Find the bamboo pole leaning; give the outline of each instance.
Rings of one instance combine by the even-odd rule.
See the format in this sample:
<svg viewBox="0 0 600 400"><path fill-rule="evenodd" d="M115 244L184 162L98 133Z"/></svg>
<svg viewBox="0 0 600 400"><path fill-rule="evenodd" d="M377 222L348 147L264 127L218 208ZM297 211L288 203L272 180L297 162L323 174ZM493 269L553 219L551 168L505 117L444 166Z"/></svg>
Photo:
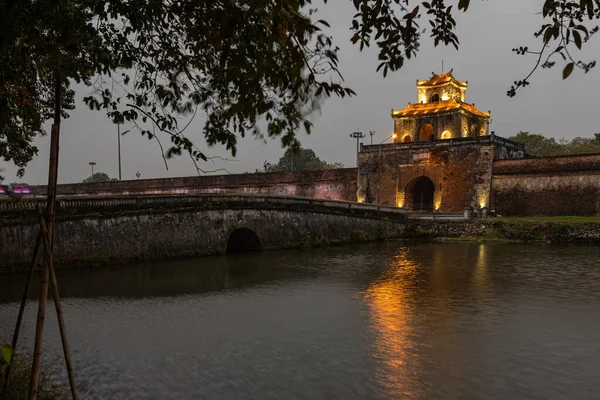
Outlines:
<svg viewBox="0 0 600 400"><path fill-rule="evenodd" d="M62 309L59 303L57 303L58 293L55 273L51 271L54 238L56 195L58 172L58 164L62 93L62 79L58 73L55 78L55 93L54 122L52 126L50 149L49 171L47 195L47 205L46 209L47 221L40 221L45 252L45 266L42 270L42 275L37 317L33 359L28 400L36 400L38 391L42 351L44 325L46 310L49 278L53 273L53 291L55 295L55 304L57 308L57 315L60 310L59 323L59 329L61 324L61 338L63 342L63 351L65 356L73 400L77 399L69 353L66 345L66 332L64 332L64 320L61 322Z"/></svg>
<svg viewBox="0 0 600 400"><path fill-rule="evenodd" d="M42 352L43 333L48 292L49 272L47 266L43 266L42 271L40 294L38 305L34 350L32 367L32 371L29 389L29 400L34 400L37 398Z"/></svg>
<svg viewBox="0 0 600 400"><path fill-rule="evenodd" d="M49 272L51 288L57 316L63 351L72 397L73 400L77 399L73 370L70 355L66 330L64 322L64 317L58 289L57 279L53 261L52 250L51 245L49 240L49 236L43 213L40 207L38 207L38 214L40 226L44 243L44 251L46 267L45 269Z"/></svg>

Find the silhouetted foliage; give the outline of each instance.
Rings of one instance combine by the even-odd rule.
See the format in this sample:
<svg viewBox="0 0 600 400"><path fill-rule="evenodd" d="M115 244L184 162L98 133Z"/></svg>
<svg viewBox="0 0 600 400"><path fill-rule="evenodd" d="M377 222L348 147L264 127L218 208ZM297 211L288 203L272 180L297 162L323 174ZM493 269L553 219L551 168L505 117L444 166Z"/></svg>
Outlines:
<svg viewBox="0 0 600 400"><path fill-rule="evenodd" d="M330 164L316 156L315 152L311 149L297 148L288 148L276 164L272 164L265 161L263 171L256 171L259 172L285 172L297 170L321 170L339 168L344 168L343 164L339 163Z"/></svg>
<svg viewBox="0 0 600 400"><path fill-rule="evenodd" d="M546 156L595 153L600 153L600 134L594 134L594 138L577 137L570 141L563 139L558 140L546 137L540 134L533 134L526 132L519 132L518 135L508 138L517 142L525 144L525 150L529 155L540 156Z"/></svg>
<svg viewBox="0 0 600 400"><path fill-rule="evenodd" d="M84 183L92 183L101 182L111 181L115 181L119 180L115 178L111 178L105 173L99 172L97 172L90 176L90 177L86 178L81 182Z"/></svg>
<svg viewBox="0 0 600 400"><path fill-rule="evenodd" d="M184 1L180 0L149 0L143 3L126 0L0 0L0 156L20 167L19 174L38 150L32 143L51 113L54 82L58 79L63 89L62 112L73 109L73 92L68 88L72 81L83 83L93 90L83 99L91 109L104 110L113 121L129 123L150 139L158 139L152 128L168 136L172 145L164 152L169 157L187 152L195 161L207 158L186 135L189 120L199 111L207 114L202 132L208 145L222 144L235 156L238 138L246 135L279 137L285 147L298 145L296 134L302 126L310 134L310 116L328 96L353 96L352 89L345 87L338 66L338 47L325 30L329 23L318 19L313 0ZM350 23L349 40L362 49L375 44L378 49L379 70L385 76L390 71L396 71L417 54L423 35L430 35L435 43L458 47L459 41L455 33L454 1L442 0L351 0L357 12ZM514 49L517 54L533 54L538 58L533 69L554 67L557 57L564 59L563 78L568 77L576 66L586 72L596 64L575 59L573 49L580 49L599 28L589 22L600 17L600 2L596 0L544 0L541 10L543 26L535 30L541 51L531 51L526 46ZM510 87L508 94L513 96L518 88L529 84L530 74ZM467 11L471 0L458 0L458 10Z"/></svg>

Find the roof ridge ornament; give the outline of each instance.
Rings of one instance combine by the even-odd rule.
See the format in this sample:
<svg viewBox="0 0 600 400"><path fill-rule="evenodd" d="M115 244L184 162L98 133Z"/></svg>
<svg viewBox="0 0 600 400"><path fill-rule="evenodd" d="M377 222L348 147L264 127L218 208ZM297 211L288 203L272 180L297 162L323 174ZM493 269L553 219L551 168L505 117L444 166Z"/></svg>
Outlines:
<svg viewBox="0 0 600 400"><path fill-rule="evenodd" d="M468 81L463 82L457 79L453 76L454 69L453 68L446 72L442 72L438 74L433 71L428 79L421 81L417 80L417 87L424 88L430 88L443 86L448 85L453 85L459 88L464 89L468 88Z"/></svg>

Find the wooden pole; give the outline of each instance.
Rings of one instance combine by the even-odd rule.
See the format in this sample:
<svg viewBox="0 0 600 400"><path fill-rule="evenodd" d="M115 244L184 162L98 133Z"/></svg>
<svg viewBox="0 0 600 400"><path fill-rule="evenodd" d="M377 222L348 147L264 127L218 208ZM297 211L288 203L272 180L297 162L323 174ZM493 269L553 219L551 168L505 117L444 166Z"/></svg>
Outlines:
<svg viewBox="0 0 600 400"><path fill-rule="evenodd" d="M47 227L50 250L52 253L53 245L53 239L55 216L56 188L58 172L59 137L60 131L62 85L60 76L57 72L55 86L55 98L54 121L52 126L51 137L47 199L47 207L46 212L48 220ZM37 319L32 368L29 391L29 400L36 400L39 383L39 379L42 351L44 321L46 308L48 291L49 269L47 267L42 269L41 285Z"/></svg>
<svg viewBox="0 0 600 400"><path fill-rule="evenodd" d="M15 352L17 347L19 334L25 307L31 283L35 269L41 238L42 231L40 226L32 258L30 270L22 296L18 315L15 327L11 344L12 348ZM10 363L7 365L4 378L2 395L0 399L8 400L8 389L9 379L13 358L12 356Z"/></svg>
<svg viewBox="0 0 600 400"><path fill-rule="evenodd" d="M35 341L31 377L29 391L29 400L34 400L37 398L37 394L39 383L39 375L41 362L42 350L43 332L45 316L45 310L47 301L49 273L48 268L42 268L42 276L41 281L40 296L38 304L38 313L36 327Z"/></svg>
<svg viewBox="0 0 600 400"><path fill-rule="evenodd" d="M54 300L57 316L63 350L72 397L73 400L77 399L73 370L70 355L67 336L59 293L55 269L54 266L51 246L47 229L43 213L40 207L38 207L38 212L40 227L44 243L45 256L46 266L49 272L53 298Z"/></svg>

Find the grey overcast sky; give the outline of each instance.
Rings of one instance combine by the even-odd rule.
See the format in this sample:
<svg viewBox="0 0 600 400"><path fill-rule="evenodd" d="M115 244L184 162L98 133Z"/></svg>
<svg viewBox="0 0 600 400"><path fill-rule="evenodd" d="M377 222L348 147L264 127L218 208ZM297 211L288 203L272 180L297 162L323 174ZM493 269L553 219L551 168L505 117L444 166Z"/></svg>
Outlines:
<svg viewBox="0 0 600 400"><path fill-rule="evenodd" d="M540 69L533 77L531 85L519 91L516 97L510 98L505 94L512 82L525 77L535 62L533 56L518 56L510 50L524 44L533 49L539 45L532 33L542 24L539 12L543 1L517 0L472 1L468 13L456 12L460 49L433 46L432 41L426 37L416 59L408 61L402 69L384 78L376 72L377 54L371 50L361 52L349 42L350 34L349 28L354 9L349 0L333 0L325 6L319 4L319 17L330 22L332 35L341 49L340 64L347 85L356 90L357 96L349 99L330 98L322 108L320 115L315 115L313 133L308 137L303 131L299 136L303 146L314 149L318 156L329 162L340 162L349 167L354 166L356 142L348 136L358 128L363 132L376 131L375 141L379 142L389 136L394 127L389 110L404 108L408 102L416 102L415 80L428 78L433 71L440 72L443 59L445 71L453 68L456 79L468 80L467 101L484 111L492 110L492 129L500 136L509 137L522 130L558 138L572 138L600 132L598 92L600 88L600 66L585 75L577 68L568 80L561 80L562 64L550 70ZM62 124L59 183L79 182L91 174L90 160L96 162L95 171L104 172L113 177L118 176L116 127L107 120L103 112L90 111L80 101L71 117ZM183 156L170 160L166 171L157 142L150 141L133 131L122 137L121 144L123 179L136 179L135 175L138 170L143 178L152 178L197 175L190 157ZM206 170L226 169L232 173L254 172L265 160L276 162L283 153L279 139L265 141L246 138L239 140L236 161L218 161L201 166ZM43 184L47 181L49 135L35 140L40 153L28 166L23 181L32 184ZM187 132L196 145L211 155L228 156L225 150L218 147L207 149L201 133L203 119L198 117ZM594 37L584 48L583 59L588 60L600 56L600 37ZM15 167L0 161L0 168L4 168L5 183L17 181ZM79 100L87 93L79 91L77 95Z"/></svg>

